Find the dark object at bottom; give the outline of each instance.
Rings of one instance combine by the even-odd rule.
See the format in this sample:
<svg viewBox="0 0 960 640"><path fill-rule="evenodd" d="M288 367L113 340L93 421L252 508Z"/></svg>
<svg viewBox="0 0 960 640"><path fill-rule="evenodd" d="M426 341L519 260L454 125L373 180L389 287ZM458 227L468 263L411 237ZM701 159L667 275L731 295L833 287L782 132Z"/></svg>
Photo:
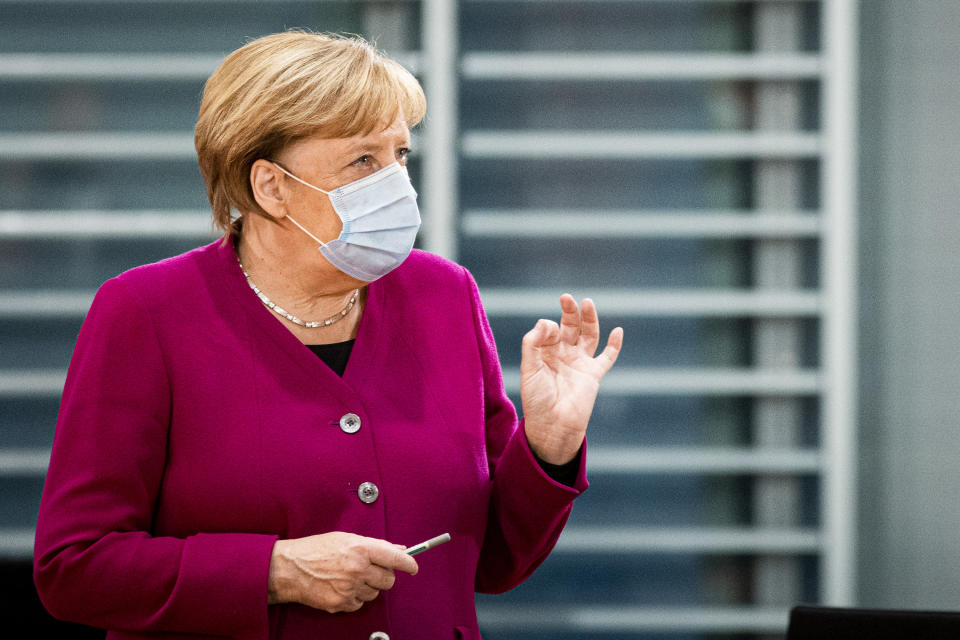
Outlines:
<svg viewBox="0 0 960 640"><path fill-rule="evenodd" d="M8 629L21 629L22 637L51 638L68 638L72 640L103 640L106 631L90 627L63 622L55 619L46 612L38 596L32 579L32 564L28 561L15 561L5 560L0 562L0 613Z"/></svg>
<svg viewBox="0 0 960 640"><path fill-rule="evenodd" d="M960 612L840 608L808 606L797 606L791 610L787 640L960 640Z"/></svg>

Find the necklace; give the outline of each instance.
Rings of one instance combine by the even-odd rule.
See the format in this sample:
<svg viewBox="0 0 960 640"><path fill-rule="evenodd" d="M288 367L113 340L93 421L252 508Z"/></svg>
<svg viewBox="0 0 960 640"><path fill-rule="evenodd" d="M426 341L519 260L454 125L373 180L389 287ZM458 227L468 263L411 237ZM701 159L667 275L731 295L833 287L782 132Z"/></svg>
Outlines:
<svg viewBox="0 0 960 640"><path fill-rule="evenodd" d="M355 289L352 294L345 307L339 312L322 321L304 321L293 315L277 305L266 296L252 281L240 262L238 256L238 263L245 278L247 283L264 305L277 314L298 325L308 328L316 328L329 326L344 318L351 310L354 306L358 298L359 293L359 289Z"/></svg>

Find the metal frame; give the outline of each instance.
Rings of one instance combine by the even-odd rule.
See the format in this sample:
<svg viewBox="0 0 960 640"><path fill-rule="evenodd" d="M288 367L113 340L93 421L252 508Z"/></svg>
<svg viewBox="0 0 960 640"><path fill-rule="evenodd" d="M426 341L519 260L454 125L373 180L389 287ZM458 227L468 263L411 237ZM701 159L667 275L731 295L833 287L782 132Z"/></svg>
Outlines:
<svg viewBox="0 0 960 640"><path fill-rule="evenodd" d="M855 558L857 500L856 467L856 386L857 332L856 328L857 272L857 195L856 131L858 8L857 0L824 0L822 32L824 54L829 63L823 85L823 131L827 143L821 165L822 201L825 219L822 258L823 285L827 307L824 314L822 337L823 374L826 381L823 397L823 447L827 456L822 505L822 522L827 535L826 551L822 557L822 602L839 606L855 604L856 583Z"/></svg>
<svg viewBox="0 0 960 640"><path fill-rule="evenodd" d="M402 62L423 77L430 107L419 137L423 166L421 197L426 221L424 247L455 260L458 238L555 238L579 235L601 238L744 238L775 241L812 239L821 243L821 290L592 291L603 310L632 317L685 316L744 317L791 320L806 317L821 318L821 369L656 369L616 367L605 381L601 393L612 396L683 395L821 398L823 440L820 448L615 448L592 450L588 466L594 474L679 474L750 475L787 479L815 475L822 479L822 525L816 532L795 526L715 529L570 528L558 542L557 554L582 553L589 545L603 552L669 552L719 554L820 554L822 603L845 606L855 602L856 476L856 316L856 0L822 0L822 46L820 54L625 55L610 53L574 55L458 52L458 1L422 0L424 51L401 53ZM541 160L560 158L694 158L820 160L821 210L693 211L459 210L458 158ZM601 79L617 81L821 81L822 123L820 132L660 133L559 131L458 131L458 81L593 81L597 65L604 69ZM571 605L561 610L480 606L484 627L515 630L782 632L787 615L783 607L612 608ZM57 238L211 237L213 232L201 211L0 211L0 239ZM135 81L160 79L200 80L217 62L216 56L76 56L0 54L0 81ZM0 134L0 154L9 161L136 159L193 160L192 135L179 133ZM92 291L0 292L0 318L83 315L92 299ZM555 307L556 291L488 287L482 292L491 318L547 314ZM62 390L64 371L0 370L0 397L56 397ZM1 449L0 476L42 475L50 451L41 449ZM24 556L32 550L31 530L0 530L0 555ZM509 367L503 372L509 392L518 391L519 371Z"/></svg>
<svg viewBox="0 0 960 640"><path fill-rule="evenodd" d="M425 86L429 107L424 136L423 197L422 201L427 219L424 247L428 250L451 259L456 259L457 249L455 220L459 201L457 131L458 118L457 93L458 20L457 2L449 0L422 0L423 37L426 72Z"/></svg>

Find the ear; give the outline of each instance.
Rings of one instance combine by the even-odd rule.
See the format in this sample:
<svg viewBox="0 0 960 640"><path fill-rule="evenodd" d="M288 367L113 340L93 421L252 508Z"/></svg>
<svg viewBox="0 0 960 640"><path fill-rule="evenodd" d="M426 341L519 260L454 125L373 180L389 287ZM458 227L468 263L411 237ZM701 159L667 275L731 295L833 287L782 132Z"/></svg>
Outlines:
<svg viewBox="0 0 960 640"><path fill-rule="evenodd" d="M286 202L285 197L287 192L282 185L283 172L275 165L264 159L257 159L251 167L249 179L255 200L266 213L276 220L286 217Z"/></svg>

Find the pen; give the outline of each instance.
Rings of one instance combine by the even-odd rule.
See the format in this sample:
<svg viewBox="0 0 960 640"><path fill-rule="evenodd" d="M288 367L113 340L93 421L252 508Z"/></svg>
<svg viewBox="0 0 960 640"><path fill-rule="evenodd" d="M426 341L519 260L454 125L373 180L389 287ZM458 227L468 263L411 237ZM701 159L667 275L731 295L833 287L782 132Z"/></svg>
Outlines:
<svg viewBox="0 0 960 640"><path fill-rule="evenodd" d="M405 551L408 555L413 556L446 542L450 541L451 537L449 533L444 533L407 549Z"/></svg>

